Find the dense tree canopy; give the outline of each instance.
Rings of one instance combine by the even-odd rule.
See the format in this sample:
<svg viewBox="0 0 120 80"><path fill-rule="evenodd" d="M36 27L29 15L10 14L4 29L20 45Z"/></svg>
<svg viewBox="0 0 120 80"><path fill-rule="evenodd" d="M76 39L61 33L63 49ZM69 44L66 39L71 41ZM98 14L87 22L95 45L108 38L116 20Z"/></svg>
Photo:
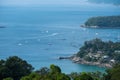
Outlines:
<svg viewBox="0 0 120 80"><path fill-rule="evenodd" d="M80 75L75 77L74 80L95 80L92 78L93 77L88 74L86 73L81 73Z"/></svg>
<svg viewBox="0 0 120 80"><path fill-rule="evenodd" d="M105 80L120 80L120 64L117 64L111 69L106 70L107 74L104 76Z"/></svg>
<svg viewBox="0 0 120 80"><path fill-rule="evenodd" d="M85 26L88 27L96 26L97 27L109 27L107 28L112 27L110 28L114 27L112 28L119 27L120 27L120 16L104 16L102 17L94 17L90 18L85 22Z"/></svg>
<svg viewBox="0 0 120 80"><path fill-rule="evenodd" d="M104 73L98 72L84 72L78 73L74 72L68 75L64 73L63 74L59 66L53 65L54 64L50 65L50 68L44 67L39 70L35 71L32 71L33 68L32 68L30 64L29 64L25 61L16 56L12 56L14 57L10 57L6 60L0 60L0 80L119 80L120 78L120 64L115 65L113 68L109 69L106 70L106 73L102 74ZM29 69L29 72L28 70L26 71L25 69ZM19 71L17 67L19 66ZM26 65L26 66L23 66L23 64ZM11 60L13 60L13 64L12 62ZM9 67L8 66L8 62L9 64ZM12 68L9 69L9 68L10 67ZM16 74L13 73L15 72ZM25 67L27 66L27 68ZM12 69L13 68L15 69ZM11 72L8 72L9 71ZM11 73L13 74L10 74Z"/></svg>
<svg viewBox="0 0 120 80"><path fill-rule="evenodd" d="M77 56L83 58L88 59L86 60L90 61L91 59L87 57L87 58L86 57L87 54L88 56L90 52L92 54L90 55L95 55L100 54L102 56L107 55L105 56L109 56L110 59L107 60L113 59L117 61L115 62L120 62L120 42L115 42L109 41L105 42L100 39L97 38L89 41L85 41L83 46L82 46L77 54Z"/></svg>
<svg viewBox="0 0 120 80"><path fill-rule="evenodd" d="M50 64L50 69L46 68L47 67L44 67L39 70L38 70L34 73L32 73L29 75L21 78L21 80L70 80L70 77L67 75L61 72L61 69L57 66L52 64L51 66Z"/></svg>
<svg viewBox="0 0 120 80"><path fill-rule="evenodd" d="M1 79L9 77L11 77L15 80L18 80L23 76L30 74L33 69L33 67L24 60L23 60L20 58L16 56L12 56L14 57L10 57L6 60L0 60L0 77Z"/></svg>

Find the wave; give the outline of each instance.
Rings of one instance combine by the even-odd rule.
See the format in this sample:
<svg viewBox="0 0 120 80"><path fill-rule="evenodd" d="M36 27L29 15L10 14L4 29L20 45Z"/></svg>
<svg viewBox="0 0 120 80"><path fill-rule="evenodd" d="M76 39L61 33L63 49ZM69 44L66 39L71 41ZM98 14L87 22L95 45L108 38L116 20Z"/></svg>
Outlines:
<svg viewBox="0 0 120 80"><path fill-rule="evenodd" d="M21 40L22 39L17 39L20 41L24 43L27 43L34 40L41 41L42 38L46 38L55 36L59 34L60 33L53 33L51 34L42 36L30 37L24 38ZM23 45L21 44L23 43L18 43L19 46Z"/></svg>
<svg viewBox="0 0 120 80"><path fill-rule="evenodd" d="M18 26L31 27L41 27L45 25L41 24L31 23L23 23L15 22L17 23L13 22L0 22L0 25L11 26L16 26L14 27Z"/></svg>
<svg viewBox="0 0 120 80"><path fill-rule="evenodd" d="M51 36L55 36L59 34L58 33L55 33L51 34Z"/></svg>
<svg viewBox="0 0 120 80"><path fill-rule="evenodd" d="M60 33L52 33L52 34L44 36L40 36L43 38L46 37L44 38L49 37L50 37L58 35Z"/></svg>

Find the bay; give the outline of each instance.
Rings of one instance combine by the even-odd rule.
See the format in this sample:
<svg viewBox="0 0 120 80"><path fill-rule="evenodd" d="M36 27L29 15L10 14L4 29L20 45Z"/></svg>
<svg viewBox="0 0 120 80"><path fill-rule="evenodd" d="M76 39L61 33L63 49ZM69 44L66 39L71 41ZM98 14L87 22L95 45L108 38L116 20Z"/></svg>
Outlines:
<svg viewBox="0 0 120 80"><path fill-rule="evenodd" d="M19 8L11 7L13 8L5 7L0 7L0 25L7 27L5 28L0 28L0 59L5 59L10 56L18 56L26 60L36 68L34 69L38 69L45 66L49 67L51 63L60 66L63 72L68 73L75 72L79 72L88 71L86 72L93 71L99 71L104 72L105 68L94 66L78 64L76 64L68 60L58 60L58 57L63 56L70 56L78 52L80 47L84 44L84 41L96 38L99 38L105 41L111 40L114 41L120 41L120 29L99 29L81 28L80 25L84 23L89 17L96 16L119 15L120 11L118 11L119 7L117 9L113 7L113 10L93 10L89 11L85 10L56 10L58 9L52 10L42 10L38 8L21 8L23 9Z"/></svg>

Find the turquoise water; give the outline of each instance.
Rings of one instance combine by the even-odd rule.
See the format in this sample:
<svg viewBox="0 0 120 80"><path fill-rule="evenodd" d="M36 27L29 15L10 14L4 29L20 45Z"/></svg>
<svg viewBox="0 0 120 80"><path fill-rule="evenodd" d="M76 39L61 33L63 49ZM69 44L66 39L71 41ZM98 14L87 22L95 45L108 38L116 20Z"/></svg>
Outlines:
<svg viewBox="0 0 120 80"><path fill-rule="evenodd" d="M81 28L80 25L84 23L89 17L96 16L116 15L120 14L119 8L115 8L115 10L113 6L112 10L101 10L103 11L95 10L91 11L83 10L75 10L77 11L71 10L46 10L42 10L38 8L26 8L4 7L0 7L0 25L6 26L6 28L0 28L0 59L4 59L10 56L16 55L26 60L36 68L34 69L38 69L45 66L49 67L50 64L54 64L59 66L61 67L63 72L68 73L73 72L94 71L100 71L104 72L105 69L96 66L92 66L77 64L70 62L72 61L66 60L58 60L59 55L60 56L70 56L73 54L77 53L77 52L82 45L83 45L84 41L89 40L95 38L100 38L106 41L110 40L115 41L120 41L120 29L97 29Z"/></svg>

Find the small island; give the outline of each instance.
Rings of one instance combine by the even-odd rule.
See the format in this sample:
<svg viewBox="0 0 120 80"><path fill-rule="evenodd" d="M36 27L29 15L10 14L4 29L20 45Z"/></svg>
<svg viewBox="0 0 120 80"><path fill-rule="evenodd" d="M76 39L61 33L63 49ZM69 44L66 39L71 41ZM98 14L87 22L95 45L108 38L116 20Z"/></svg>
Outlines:
<svg viewBox="0 0 120 80"><path fill-rule="evenodd" d="M81 27L92 28L120 28L120 16L101 16L97 17L92 17L87 20L84 24L85 25L81 25Z"/></svg>
<svg viewBox="0 0 120 80"><path fill-rule="evenodd" d="M80 49L78 53L74 55L70 58L73 62L82 64L95 65L102 67L113 67L111 66L117 63L120 63L120 42L113 42L111 41L105 42L100 39L96 39L98 38L88 41L85 41L84 44Z"/></svg>

